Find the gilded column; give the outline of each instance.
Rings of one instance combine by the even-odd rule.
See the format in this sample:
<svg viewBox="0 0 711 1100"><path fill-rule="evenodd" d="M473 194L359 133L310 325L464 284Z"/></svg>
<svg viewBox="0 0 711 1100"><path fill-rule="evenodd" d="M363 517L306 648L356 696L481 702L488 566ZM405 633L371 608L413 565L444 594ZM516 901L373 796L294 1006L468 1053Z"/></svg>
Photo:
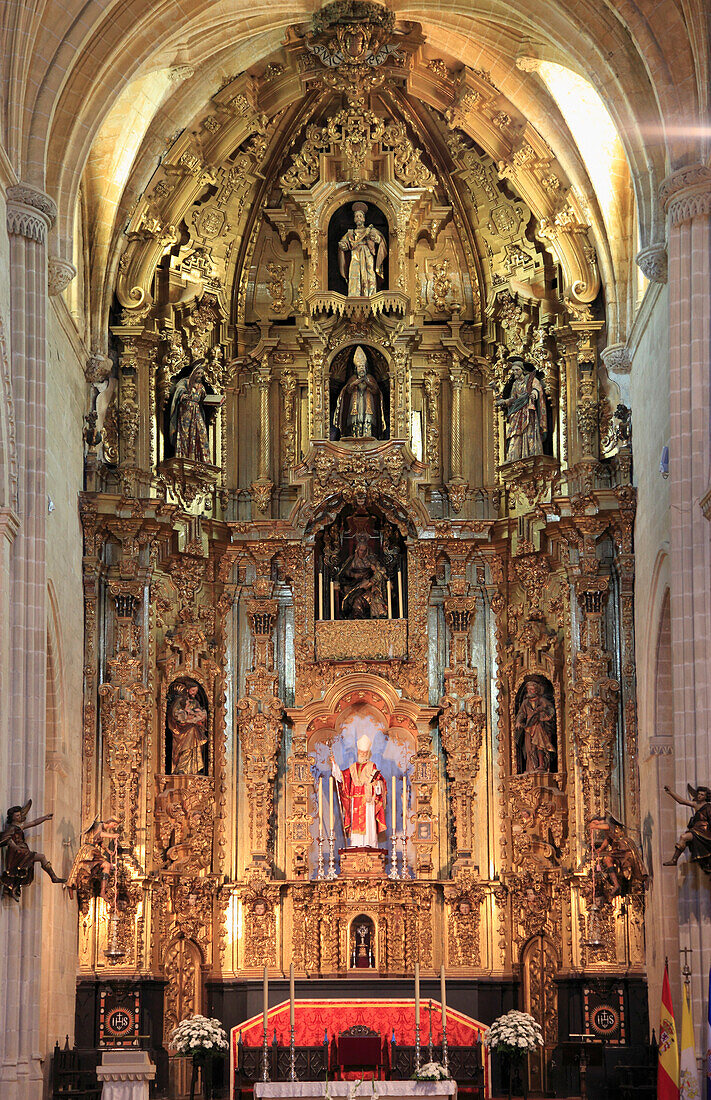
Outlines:
<svg viewBox="0 0 711 1100"><path fill-rule="evenodd" d="M464 380L464 376L459 364L458 356L454 356L452 368L450 373L451 393L451 424L450 447L450 479L448 487L448 492L452 508L456 512L460 511L466 498L467 484L463 476L463 470L461 440L461 393Z"/></svg>
<svg viewBox="0 0 711 1100"><path fill-rule="evenodd" d="M10 254L10 321L11 377L16 426L18 532L10 548L10 597L7 609L12 646L9 654L8 717L10 735L9 766L3 785L7 799L20 803L30 797L39 813L44 812L47 631L46 616L46 439L47 363L46 340L47 284L47 236L56 216L56 205L46 194L22 184L7 188L7 226ZM47 887L40 874L31 889L25 890L20 907L5 911L0 936L1 1043L0 1060L0 1092L6 1100L28 1100L42 1095L42 1073L39 1029L40 965L42 950L42 894Z"/></svg>
<svg viewBox="0 0 711 1100"><path fill-rule="evenodd" d="M250 488L254 502L262 513L266 513L274 487L270 477L271 432L269 399L270 395L271 371L267 354L262 358L258 374L259 396L259 451L258 478L252 484Z"/></svg>
<svg viewBox="0 0 711 1100"><path fill-rule="evenodd" d="M709 432L710 402L710 320L709 283L711 275L711 168L697 163L674 172L662 185L660 196L668 221L668 254L670 374L670 498L674 505L671 526L671 620L675 769L675 788L683 792L688 784L708 783L708 764L711 740L711 532L700 503L709 490L711 451ZM694 950L693 1007L698 1021L705 1013L703 975L711 960L711 938L705 913L705 884L693 888L690 883L680 894L680 940Z"/></svg>

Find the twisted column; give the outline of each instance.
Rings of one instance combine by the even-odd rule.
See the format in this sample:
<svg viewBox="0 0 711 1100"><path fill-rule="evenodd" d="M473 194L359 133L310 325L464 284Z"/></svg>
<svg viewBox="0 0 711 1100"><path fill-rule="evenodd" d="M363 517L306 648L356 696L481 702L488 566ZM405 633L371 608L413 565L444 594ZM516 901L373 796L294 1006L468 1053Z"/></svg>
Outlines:
<svg viewBox="0 0 711 1100"><path fill-rule="evenodd" d="M53 200L34 188L20 184L7 189L7 226L10 256L10 322L11 376L16 425L18 531L10 550L9 617L11 642L8 685L9 767L3 783L4 806L32 797L34 808L43 813L45 753L47 631L46 618L46 389L47 236L57 214ZM42 895L45 888L41 871L32 887L25 890L19 908L5 909L0 926L0 1092L5 1100L34 1100L42 1095L42 1071L40 1059L40 961L42 946ZM41 833L35 843L42 848Z"/></svg>

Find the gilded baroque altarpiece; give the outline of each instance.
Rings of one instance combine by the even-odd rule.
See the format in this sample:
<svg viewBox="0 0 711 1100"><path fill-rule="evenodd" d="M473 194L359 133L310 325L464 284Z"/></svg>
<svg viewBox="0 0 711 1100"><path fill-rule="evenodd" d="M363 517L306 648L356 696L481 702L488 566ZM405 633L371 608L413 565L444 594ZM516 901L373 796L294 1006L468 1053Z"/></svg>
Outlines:
<svg viewBox="0 0 711 1100"><path fill-rule="evenodd" d="M102 421L88 417L84 533L85 653L83 822L117 821L119 840L102 883L89 853L77 862L81 973L101 980L142 976L165 980L165 1032L204 1003L205 982L255 979L263 972L331 977L351 971L355 922L368 918L372 979L422 973L523 982L524 1000L557 1039L556 981L566 976L642 973L643 876L632 857L639 832L633 633L631 438L627 409L612 408L599 358L603 328L595 247L580 202L552 152L530 124L507 107L488 76L432 56L421 29L372 4L355 24L339 3L323 10L310 26L292 27L271 63L229 80L169 148L133 211L119 268L107 367L116 377L116 398ZM389 833L379 839L387 860L379 875L341 865L336 837L333 879L319 873L319 785L328 810L327 754L345 752L362 725L398 783L395 861Z"/></svg>

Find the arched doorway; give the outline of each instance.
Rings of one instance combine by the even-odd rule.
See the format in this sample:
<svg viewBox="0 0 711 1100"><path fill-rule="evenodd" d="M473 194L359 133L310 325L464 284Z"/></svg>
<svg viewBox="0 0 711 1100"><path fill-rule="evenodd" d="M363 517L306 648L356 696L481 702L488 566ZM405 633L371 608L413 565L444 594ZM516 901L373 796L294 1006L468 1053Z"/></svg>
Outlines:
<svg viewBox="0 0 711 1100"><path fill-rule="evenodd" d="M163 967L167 982L165 994L163 1045L168 1049L171 1032L185 1018L199 1013L201 1009L201 986L200 973L202 957L199 947L192 941L180 938L169 943L164 956ZM185 1058L172 1058L170 1066L170 1085L169 1094L173 1097L182 1098L189 1096L192 1067L192 1060Z"/></svg>
<svg viewBox="0 0 711 1100"><path fill-rule="evenodd" d="M524 1009L541 1024L544 1038L544 1047L536 1054L530 1056L528 1066L530 1092L547 1092L551 1057L558 1040L558 1013L556 975L558 967L558 958L552 943L546 936L539 934L531 938L525 946L522 955L522 966Z"/></svg>

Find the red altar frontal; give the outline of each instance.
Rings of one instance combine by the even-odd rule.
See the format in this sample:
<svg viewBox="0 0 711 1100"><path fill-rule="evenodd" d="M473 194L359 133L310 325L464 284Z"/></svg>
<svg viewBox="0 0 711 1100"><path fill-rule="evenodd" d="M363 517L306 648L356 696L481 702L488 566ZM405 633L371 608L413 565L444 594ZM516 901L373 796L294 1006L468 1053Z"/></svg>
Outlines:
<svg viewBox="0 0 711 1100"><path fill-rule="evenodd" d="M382 999L351 999L295 1000L294 1042L296 1047L315 1047L319 1045L337 1043L345 1031L352 1032L362 1029L377 1034L378 1042L388 1049L393 1041L402 1048L415 1046L415 999L380 1000ZM485 1025L459 1011L447 1008L447 1042L451 1048L473 1047L482 1041L487 1029ZM244 1048L261 1048L264 1040L263 1015L259 1013L232 1029L230 1062L231 1096L235 1094L234 1086L239 1044ZM434 1047L440 1047L442 1040L442 1016L440 1003L423 999L420 1003L420 1039L423 1063L427 1061L430 1030ZM268 1039L270 1046L275 1041L281 1047L288 1047L290 1040L289 1017L289 1001L285 1000L268 1011ZM354 1075L345 1064L339 1067L341 1077L364 1076L360 1071Z"/></svg>

